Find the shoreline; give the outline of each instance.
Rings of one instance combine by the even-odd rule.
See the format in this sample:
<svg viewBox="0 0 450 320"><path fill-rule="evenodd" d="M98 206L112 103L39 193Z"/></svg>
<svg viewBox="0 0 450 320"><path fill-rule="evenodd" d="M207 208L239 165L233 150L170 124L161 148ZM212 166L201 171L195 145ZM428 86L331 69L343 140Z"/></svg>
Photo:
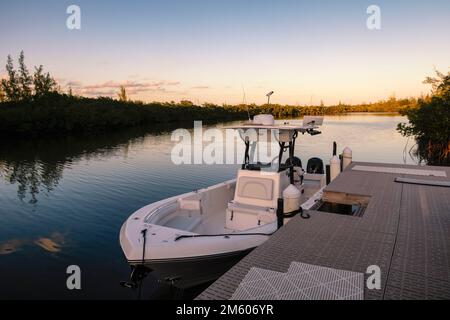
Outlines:
<svg viewBox="0 0 450 320"><path fill-rule="evenodd" d="M413 100L399 100L383 102L375 105L366 105L350 106L346 105L326 106L238 105L234 106L205 104L201 106L187 102L177 103L155 103L145 104L128 101L119 101L108 98L101 98L91 99L55 93L38 99L14 102L0 103L0 136L17 138L21 137L32 138L45 137L57 135L77 135L97 133L106 133L124 129L143 128L152 126L165 127L171 127L179 123L187 123L200 120L207 124L230 121L247 120L249 115L262 114L271 114L277 119L289 119L300 118L306 115L338 115L361 114L397 114L403 109L414 105Z"/></svg>

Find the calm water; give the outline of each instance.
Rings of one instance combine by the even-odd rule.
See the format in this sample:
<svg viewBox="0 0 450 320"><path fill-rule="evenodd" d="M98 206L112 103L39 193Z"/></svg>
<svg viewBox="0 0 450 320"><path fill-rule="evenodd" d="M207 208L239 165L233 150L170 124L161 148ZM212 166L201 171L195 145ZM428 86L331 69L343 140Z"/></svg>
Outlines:
<svg viewBox="0 0 450 320"><path fill-rule="evenodd" d="M118 238L120 226L129 215L142 206L161 199L224 181L235 177L237 165L187 165L177 166L171 163L170 151L174 145L170 138L171 129L156 133L145 133L132 131L120 132L114 134L41 141L26 141L0 144L0 298L117 298L136 299L137 293L120 286L119 281L128 279L129 268L123 257ZM415 163L408 155L405 160L403 152L407 141L395 131L397 123L407 121L399 115L357 115L326 117L321 136L300 136L296 153L305 163L311 156L319 156L327 162L331 155L332 142L337 141L339 153L346 144L353 149L354 160L399 163ZM145 284L142 296L146 298L167 298L179 294L149 278ZM70 291L66 289L66 267L74 264L80 266L82 273L82 291Z"/></svg>

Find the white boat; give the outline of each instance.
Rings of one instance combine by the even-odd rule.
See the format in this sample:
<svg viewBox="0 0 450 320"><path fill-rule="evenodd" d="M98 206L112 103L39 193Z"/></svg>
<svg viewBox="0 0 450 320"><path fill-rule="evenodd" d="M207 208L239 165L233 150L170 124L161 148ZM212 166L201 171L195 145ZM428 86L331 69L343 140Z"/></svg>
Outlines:
<svg viewBox="0 0 450 320"><path fill-rule="evenodd" d="M314 135L320 133L317 129L317 124L321 124L321 119L316 117L305 117L303 125L275 124L272 115L255 116L254 120L239 126L234 126L226 129L239 130L246 146L244 163L237 174L237 178L203 189L176 196L147 205L131 215L123 225L120 231L120 243L127 260L134 270L131 281L127 285L134 286L144 273L151 271L157 278L167 281L179 288L187 288L216 279L230 268L246 254L263 243L284 223L297 214L303 214L303 210L311 208L322 196L322 190L325 185L325 176L323 172L323 163L316 158L309 163L307 173L301 167L301 161L294 156L295 143L299 133ZM262 129L276 130L280 149L275 166L251 163L251 155L258 138L247 134L250 128L259 133ZM287 161L283 163L282 159L285 152L289 155ZM268 167L275 168L272 172Z"/></svg>

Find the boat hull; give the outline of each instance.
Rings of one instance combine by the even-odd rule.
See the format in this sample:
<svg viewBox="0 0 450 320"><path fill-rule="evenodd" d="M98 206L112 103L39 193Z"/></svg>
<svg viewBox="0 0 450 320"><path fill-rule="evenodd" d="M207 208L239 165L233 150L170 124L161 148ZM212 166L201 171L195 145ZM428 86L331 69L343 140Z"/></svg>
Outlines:
<svg viewBox="0 0 450 320"><path fill-rule="evenodd" d="M160 280L181 289L188 289L217 279L226 272L255 248L245 250L207 256L158 260L145 260L144 266L151 270L151 275ZM127 261L133 266L142 265L142 261Z"/></svg>
<svg viewBox="0 0 450 320"><path fill-rule="evenodd" d="M227 206L234 196L236 180L231 180L204 189L162 200L146 206L133 213L122 226L120 233L120 245L129 264L136 266L143 264L147 268L152 270L152 275L163 281L167 281L177 287L184 289L196 286L217 279L253 249L264 243L277 229L277 221L270 221L252 229L240 230L226 228ZM201 198L201 211L197 213L191 213L191 209L180 210L180 199L194 202ZM315 204L316 200L322 197L320 190L302 204L302 208L306 210ZM256 224L253 218L250 222ZM285 219L286 224L290 219Z"/></svg>

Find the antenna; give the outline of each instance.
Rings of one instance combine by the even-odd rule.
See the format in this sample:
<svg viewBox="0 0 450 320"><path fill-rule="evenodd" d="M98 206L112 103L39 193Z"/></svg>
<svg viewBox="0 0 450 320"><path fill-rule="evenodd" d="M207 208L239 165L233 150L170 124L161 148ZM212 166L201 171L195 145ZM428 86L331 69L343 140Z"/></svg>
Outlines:
<svg viewBox="0 0 450 320"><path fill-rule="evenodd" d="M267 94L266 95L268 98L268 105L270 105L270 98L274 93L274 91L271 91Z"/></svg>
<svg viewBox="0 0 450 320"><path fill-rule="evenodd" d="M248 118L249 121L251 121L251 119L248 105L247 103L245 90L243 85L242 84L243 98L243 104L245 104L247 108Z"/></svg>

